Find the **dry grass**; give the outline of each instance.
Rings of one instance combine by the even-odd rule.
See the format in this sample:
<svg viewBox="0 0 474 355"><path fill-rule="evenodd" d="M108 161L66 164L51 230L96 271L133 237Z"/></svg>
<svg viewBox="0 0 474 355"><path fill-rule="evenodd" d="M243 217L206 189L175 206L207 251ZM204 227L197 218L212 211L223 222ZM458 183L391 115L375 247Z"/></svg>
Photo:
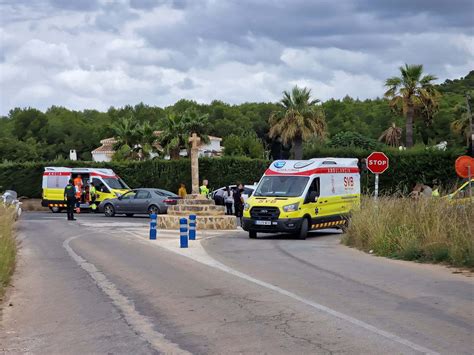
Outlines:
<svg viewBox="0 0 474 355"><path fill-rule="evenodd" d="M378 255L408 260L415 260L433 262L445 262L455 266L474 268L474 207L470 204L460 206L451 204L446 199L424 199L417 201L406 198L380 198L377 204L373 199L366 198L362 201L360 210L354 213L347 233L343 239L343 243L367 251L371 250Z"/></svg>
<svg viewBox="0 0 474 355"><path fill-rule="evenodd" d="M13 234L14 214L14 208L6 208L0 204L0 297L3 295L4 289L8 284L14 269L16 253L16 241Z"/></svg>

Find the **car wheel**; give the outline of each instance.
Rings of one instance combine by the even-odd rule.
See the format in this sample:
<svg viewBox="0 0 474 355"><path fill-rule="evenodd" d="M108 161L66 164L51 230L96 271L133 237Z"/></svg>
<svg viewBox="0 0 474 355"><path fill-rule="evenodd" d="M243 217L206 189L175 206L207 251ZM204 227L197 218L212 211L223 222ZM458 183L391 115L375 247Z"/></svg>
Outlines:
<svg viewBox="0 0 474 355"><path fill-rule="evenodd" d="M113 205L109 203L104 206L104 212L105 216L109 217L113 217L115 214L115 209Z"/></svg>
<svg viewBox="0 0 474 355"><path fill-rule="evenodd" d="M255 231L251 231L247 232L249 233L249 238L252 239L256 239L257 237L257 232Z"/></svg>
<svg viewBox="0 0 474 355"><path fill-rule="evenodd" d="M132 217L135 215L132 213L127 213L126 216L128 217Z"/></svg>
<svg viewBox="0 0 474 355"><path fill-rule="evenodd" d="M303 240L305 240L307 236L309 226L308 219L306 218L304 218L302 223L300 231L298 235L298 239Z"/></svg>
<svg viewBox="0 0 474 355"><path fill-rule="evenodd" d="M148 214L154 214L158 215L160 212L159 208L155 205L151 205L148 209Z"/></svg>
<svg viewBox="0 0 474 355"><path fill-rule="evenodd" d="M52 206L54 207L50 207L50 210L54 213L59 213L61 212L61 208L60 208L56 206Z"/></svg>

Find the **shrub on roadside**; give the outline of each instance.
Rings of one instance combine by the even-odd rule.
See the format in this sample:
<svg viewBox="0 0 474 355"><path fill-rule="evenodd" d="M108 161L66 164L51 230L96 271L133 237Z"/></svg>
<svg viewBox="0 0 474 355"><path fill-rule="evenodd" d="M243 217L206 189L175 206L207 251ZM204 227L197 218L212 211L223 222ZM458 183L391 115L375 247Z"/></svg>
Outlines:
<svg viewBox="0 0 474 355"><path fill-rule="evenodd" d="M363 199L360 210L354 212L347 233L341 241L345 244L366 251L372 250L377 255L408 260L414 260L434 262L446 262L452 265L474 268L474 207L467 205L455 205L444 199L424 199L417 201L406 198L393 198L383 197L376 203L370 198Z"/></svg>
<svg viewBox="0 0 474 355"><path fill-rule="evenodd" d="M113 169L131 188L146 187L154 187L161 188L176 192L181 182L185 183L189 192L191 185L191 165L189 159L169 160L156 159L144 161L121 161L106 163L75 161L36 162L20 163L6 163L0 164L0 185L3 190L9 189L17 191L18 195L33 198L40 198L42 189L42 176L45 166L89 167ZM199 171L200 179L208 179L211 189L217 188L238 182L250 184L258 181L268 166L270 162L262 159L254 159L239 157L224 157L220 158L199 158Z"/></svg>
<svg viewBox="0 0 474 355"><path fill-rule="evenodd" d="M13 235L14 212L15 212L14 208L7 208L1 205L0 206L0 297L3 295L4 289L8 284L14 269L16 254L16 241Z"/></svg>

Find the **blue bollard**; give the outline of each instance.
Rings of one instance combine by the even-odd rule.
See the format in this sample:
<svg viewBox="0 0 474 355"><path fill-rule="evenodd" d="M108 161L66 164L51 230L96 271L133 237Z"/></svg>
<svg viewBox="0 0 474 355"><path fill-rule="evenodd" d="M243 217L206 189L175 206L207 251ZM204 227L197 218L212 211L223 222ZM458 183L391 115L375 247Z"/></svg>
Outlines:
<svg viewBox="0 0 474 355"><path fill-rule="evenodd" d="M196 215L190 215L189 218L189 240L196 240Z"/></svg>
<svg viewBox="0 0 474 355"><path fill-rule="evenodd" d="M149 239L152 240L156 240L157 234L157 228L156 230L157 224L157 215L155 214L151 214L150 217L151 219L150 224L150 228Z"/></svg>
<svg viewBox="0 0 474 355"><path fill-rule="evenodd" d="M188 236L187 219L185 218L181 218L180 221L180 248L187 248L188 246Z"/></svg>

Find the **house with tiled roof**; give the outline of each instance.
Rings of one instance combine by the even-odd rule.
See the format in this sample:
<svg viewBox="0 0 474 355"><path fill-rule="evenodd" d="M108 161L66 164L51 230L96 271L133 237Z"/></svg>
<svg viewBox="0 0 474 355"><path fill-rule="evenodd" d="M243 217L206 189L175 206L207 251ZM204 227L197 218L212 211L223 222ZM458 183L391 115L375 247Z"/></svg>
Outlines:
<svg viewBox="0 0 474 355"><path fill-rule="evenodd" d="M115 153L114 146L117 142L116 138L110 137L112 138L107 138L100 141L101 146L95 149L91 152L92 154L93 161L100 162L107 162L111 161L114 154ZM201 143L199 150L199 157L217 157L222 155L223 149L221 145L222 138L217 137L213 136L209 136L209 143ZM187 156L187 150L181 150L180 155L184 157ZM154 135L158 137L161 132L155 130ZM154 146L159 150L162 150L158 143ZM152 157L158 156L156 153L152 153Z"/></svg>

